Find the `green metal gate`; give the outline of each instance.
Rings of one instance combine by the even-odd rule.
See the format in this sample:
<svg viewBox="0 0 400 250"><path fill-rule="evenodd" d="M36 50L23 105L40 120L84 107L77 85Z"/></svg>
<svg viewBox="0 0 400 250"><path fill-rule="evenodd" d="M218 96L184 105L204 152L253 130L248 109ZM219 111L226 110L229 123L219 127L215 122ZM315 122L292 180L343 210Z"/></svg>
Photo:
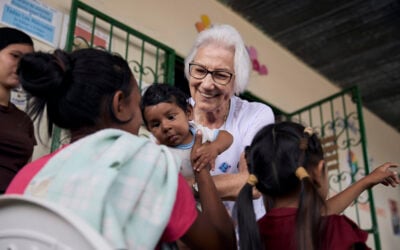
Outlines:
<svg viewBox="0 0 400 250"><path fill-rule="evenodd" d="M174 84L175 52L173 49L118 21L77 0L73 0L71 6L68 32L65 50L70 51L82 48L92 47L109 51L120 55L127 60L141 89L147 84L151 84L156 82ZM68 136L63 137L63 131L56 127L52 135L51 151L57 149L60 145Z"/></svg>
<svg viewBox="0 0 400 250"><path fill-rule="evenodd" d="M331 138L334 145L332 148L336 150L336 156L330 159L336 158L337 164L328 165L329 173L328 171L330 190L330 194L334 194L342 190L369 173L369 161L367 153L367 145L362 110L361 98L357 87L353 87L307 106L289 114L283 114L286 119L298 122L311 127L318 131L321 138ZM362 228L372 234L376 250L381 249L378 227L373 196L372 191L369 189L361 194L350 207L346 209L344 213L353 219Z"/></svg>

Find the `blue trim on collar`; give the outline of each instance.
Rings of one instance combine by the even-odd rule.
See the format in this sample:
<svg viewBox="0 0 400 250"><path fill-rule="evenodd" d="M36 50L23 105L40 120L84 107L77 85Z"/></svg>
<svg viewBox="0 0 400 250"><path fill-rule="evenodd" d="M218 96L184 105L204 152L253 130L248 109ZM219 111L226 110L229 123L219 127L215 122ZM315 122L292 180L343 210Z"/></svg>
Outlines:
<svg viewBox="0 0 400 250"><path fill-rule="evenodd" d="M189 126L190 133L192 133L193 137L191 142L187 144L183 144L175 146L174 148L181 149L190 149L192 148L194 144L195 138L196 129L192 126Z"/></svg>

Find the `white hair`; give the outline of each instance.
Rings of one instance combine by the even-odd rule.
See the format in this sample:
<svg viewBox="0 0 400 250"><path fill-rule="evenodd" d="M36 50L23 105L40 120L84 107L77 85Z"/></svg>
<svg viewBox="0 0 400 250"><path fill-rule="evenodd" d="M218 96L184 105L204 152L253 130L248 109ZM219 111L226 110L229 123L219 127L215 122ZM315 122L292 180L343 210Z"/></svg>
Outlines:
<svg viewBox="0 0 400 250"><path fill-rule="evenodd" d="M223 47L231 49L233 46L234 50L234 67L235 73L234 90L235 94L243 93L246 88L249 80L251 68L251 63L249 55L243 40L241 36L237 30L233 27L229 25L223 24L218 25L214 25L210 28L202 31L198 35L189 54L185 60L185 75L188 80L190 78L189 71L189 63L191 63L196 55L198 51L198 49L204 46L212 44L216 44Z"/></svg>

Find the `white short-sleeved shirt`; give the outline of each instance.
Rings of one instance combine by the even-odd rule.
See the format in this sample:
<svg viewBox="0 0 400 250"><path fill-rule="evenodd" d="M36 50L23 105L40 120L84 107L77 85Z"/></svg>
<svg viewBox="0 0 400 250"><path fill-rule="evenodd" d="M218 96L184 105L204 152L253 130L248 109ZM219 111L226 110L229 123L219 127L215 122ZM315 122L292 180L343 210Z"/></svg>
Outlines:
<svg viewBox="0 0 400 250"><path fill-rule="evenodd" d="M229 113L225 124L218 129L225 130L232 134L233 138L233 142L231 146L217 157L214 171L210 171L212 175L216 175L228 173L237 173L240 156L246 146L250 145L253 138L258 131L263 127L274 122L274 115L272 109L267 105L257 102L249 102L236 96L232 96L231 100ZM257 219L261 218L265 213L265 208L261 197L260 199L254 201L254 207ZM231 201L225 201L224 203L232 217L235 202ZM194 100L191 98L191 104L194 105Z"/></svg>

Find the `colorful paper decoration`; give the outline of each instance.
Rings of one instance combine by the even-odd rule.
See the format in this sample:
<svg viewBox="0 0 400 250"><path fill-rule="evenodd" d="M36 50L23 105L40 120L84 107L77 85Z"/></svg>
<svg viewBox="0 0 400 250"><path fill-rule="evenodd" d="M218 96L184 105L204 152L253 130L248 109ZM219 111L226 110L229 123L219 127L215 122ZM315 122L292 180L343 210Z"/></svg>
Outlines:
<svg viewBox="0 0 400 250"><path fill-rule="evenodd" d="M247 48L251 61L252 61L253 70L257 71L260 75L267 75L268 73L267 67L263 64L261 66L258 60L258 53L256 49L252 46L248 47Z"/></svg>
<svg viewBox="0 0 400 250"><path fill-rule="evenodd" d="M196 22L195 25L198 32L200 32L211 27L211 23L210 19L207 15L203 14L205 15L201 15L200 19L202 20L200 22Z"/></svg>
<svg viewBox="0 0 400 250"><path fill-rule="evenodd" d="M201 15L201 19L203 24L204 24L205 28L207 29L211 27L211 23L210 18L206 15Z"/></svg>
<svg viewBox="0 0 400 250"><path fill-rule="evenodd" d="M349 150L348 153L348 161L349 167L351 171L353 174L357 172L359 167L358 168L358 163L357 158L355 154L352 150Z"/></svg>

